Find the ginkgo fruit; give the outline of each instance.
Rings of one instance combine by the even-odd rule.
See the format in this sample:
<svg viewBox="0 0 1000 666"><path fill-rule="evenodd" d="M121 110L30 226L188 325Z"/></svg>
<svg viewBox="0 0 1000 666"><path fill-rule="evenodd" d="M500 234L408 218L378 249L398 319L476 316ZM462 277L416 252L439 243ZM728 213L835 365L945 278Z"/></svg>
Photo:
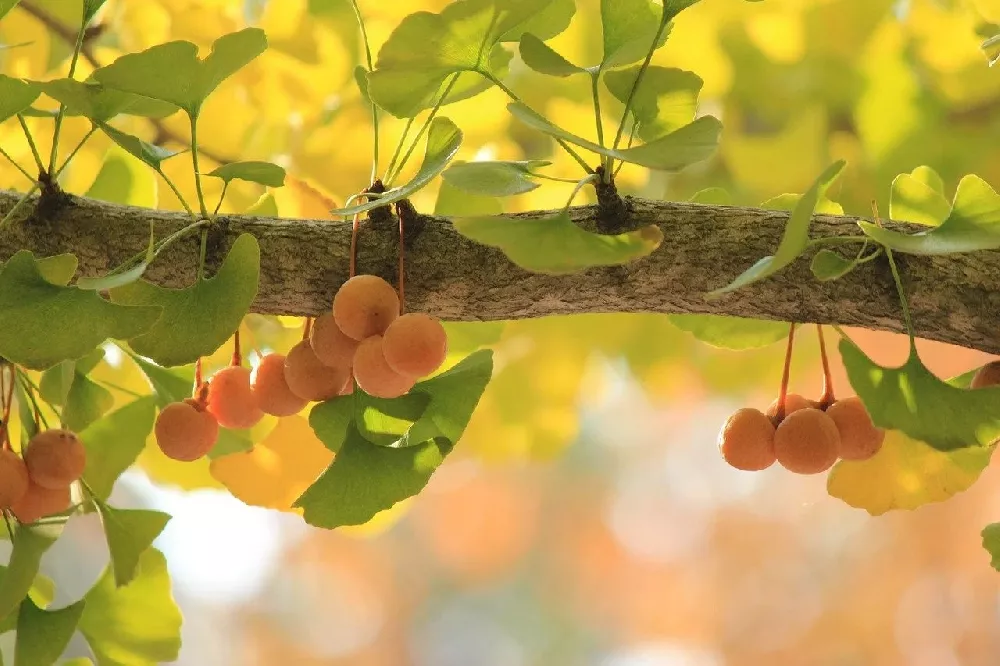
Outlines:
<svg viewBox="0 0 1000 666"><path fill-rule="evenodd" d="M809 408L817 408L819 403L798 394L790 393L786 395L785 410L785 416L802 409ZM779 399L776 398L770 405L765 413L773 420L776 418Z"/></svg>
<svg viewBox="0 0 1000 666"><path fill-rule="evenodd" d="M830 416L818 409L809 407L790 413L775 430L774 443L775 454L778 462L789 471L800 474L818 474L830 468L838 460L840 445L840 436L836 425Z"/></svg>
<svg viewBox="0 0 1000 666"><path fill-rule="evenodd" d="M841 458L848 460L866 460L874 456L880 449L885 438L885 430L875 426L867 410L861 400L857 396L835 401L826 411L827 415L834 421L840 436L840 445L839 454Z"/></svg>
<svg viewBox="0 0 1000 666"><path fill-rule="evenodd" d="M314 352L323 364L331 367L340 368L350 366L359 341L345 335L337 324L331 311L318 317L313 322L310 335L310 344Z"/></svg>
<svg viewBox="0 0 1000 666"><path fill-rule="evenodd" d="M216 419L220 426L237 429L251 428L263 418L264 413L258 405L250 385L251 371L243 366L230 366L216 373L209 382L207 401L207 409Z"/></svg>
<svg viewBox="0 0 1000 666"><path fill-rule="evenodd" d="M1000 385L1000 361L993 361L980 368L975 374L971 382L970 387L976 389Z"/></svg>
<svg viewBox="0 0 1000 666"><path fill-rule="evenodd" d="M72 500L70 486L53 489L44 487L33 481L29 483L26 493L9 508L20 523L25 524L34 523L42 518L63 512L70 508Z"/></svg>
<svg viewBox="0 0 1000 666"><path fill-rule="evenodd" d="M161 410L156 420L154 430L156 442L163 453L169 458L184 462L191 462L207 455L217 442L219 430L219 424L215 416L209 412L203 403L189 397L182 402L171 403Z"/></svg>
<svg viewBox="0 0 1000 666"><path fill-rule="evenodd" d="M284 373L287 384L293 393L303 399L313 402L325 401L336 397L343 388L350 373L350 368L332 368L323 364L312 349L308 340L304 340L294 345L285 358Z"/></svg>
<svg viewBox="0 0 1000 666"><path fill-rule="evenodd" d="M12 451L2 447L0 451L0 510L9 509L24 496L28 489L30 481L27 468L22 459Z"/></svg>
<svg viewBox="0 0 1000 666"><path fill-rule="evenodd" d="M86 452L83 444L74 432L64 429L50 429L38 433L31 438L24 452L24 460L29 476L34 483L48 489L58 489L67 487L80 478L86 466Z"/></svg>
<svg viewBox="0 0 1000 666"><path fill-rule="evenodd" d="M775 462L774 438L775 428L770 418L755 408L742 408L730 416L722 427L718 437L718 445L724 459L734 468L746 471L757 471L765 469Z"/></svg>
<svg viewBox="0 0 1000 666"><path fill-rule="evenodd" d="M383 338L377 334L366 339L359 345L354 358L353 370L355 380L360 388L370 395L381 398L390 399L399 397L407 393L415 385L415 379L398 373L389 366L383 352Z"/></svg>
<svg viewBox="0 0 1000 666"><path fill-rule="evenodd" d="M374 335L382 335L393 321L399 316L400 303L395 289L383 279L372 275L356 275L343 284L336 294L333 301L333 313L336 323L344 334L359 342Z"/></svg>
<svg viewBox="0 0 1000 666"><path fill-rule="evenodd" d="M285 378L285 364L286 358L283 354L272 353L264 356L256 369L252 390L256 403L263 412L274 416L283 417L298 413L307 406L308 400L300 397L291 390Z"/></svg>
<svg viewBox="0 0 1000 666"><path fill-rule="evenodd" d="M390 367L399 374L416 378L427 376L437 370L443 363L447 354L447 333L438 319L423 313L408 313L400 316L390 324L383 337L382 348L386 361Z"/></svg>

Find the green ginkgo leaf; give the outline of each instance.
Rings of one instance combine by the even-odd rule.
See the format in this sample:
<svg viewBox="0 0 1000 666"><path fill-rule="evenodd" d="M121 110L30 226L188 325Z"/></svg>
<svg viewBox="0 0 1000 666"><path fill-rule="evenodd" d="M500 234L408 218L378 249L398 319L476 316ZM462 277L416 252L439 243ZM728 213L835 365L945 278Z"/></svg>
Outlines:
<svg viewBox="0 0 1000 666"><path fill-rule="evenodd" d="M649 0L601 0L601 16L603 31L603 56L599 68L604 69L622 66L642 60L647 54L664 18L664 9L669 1L660 6ZM656 47L662 46L666 42L668 30L663 30Z"/></svg>
<svg viewBox="0 0 1000 666"><path fill-rule="evenodd" d="M529 160L527 161L479 161L471 162L457 161L450 165L442 174L442 178L448 183L469 193L494 197L501 197L522 194L538 189L539 185L534 179L534 171L552 163L542 160Z"/></svg>
<svg viewBox="0 0 1000 666"><path fill-rule="evenodd" d="M32 82L44 93L64 105L67 114L87 117L97 123L103 123L120 114L124 114L154 118L161 118L171 115L180 109L173 104L110 88L95 82L83 82L68 78L46 81Z"/></svg>
<svg viewBox="0 0 1000 666"><path fill-rule="evenodd" d="M845 165L845 161L838 161L827 168L797 202L791 214L782 239L774 255L764 257L726 286L709 293L711 298L743 287L766 278L789 265L805 251L808 245L810 224L817 205Z"/></svg>
<svg viewBox="0 0 1000 666"><path fill-rule="evenodd" d="M95 71L91 78L111 88L173 104L183 109L192 117L197 117L204 101L224 80L253 60L267 49L267 41L264 31L258 28L247 28L240 31L222 36L213 43L211 53L204 59L199 59L197 44L185 41L174 41L154 46L141 52L125 54L110 64Z"/></svg>
<svg viewBox="0 0 1000 666"><path fill-rule="evenodd" d="M28 108L40 94L40 90L33 84L0 73L0 123Z"/></svg>
<svg viewBox="0 0 1000 666"><path fill-rule="evenodd" d="M960 182L949 214L940 225L926 231L910 234L892 230L867 222L858 222L864 233L883 245L900 252L924 255L936 255L998 249L1000 245L1000 197L990 185L976 175L966 175Z"/></svg>
<svg viewBox="0 0 1000 666"><path fill-rule="evenodd" d="M183 149L176 151L156 146L129 134L121 131L105 123L97 124L105 134L120 147L157 171L161 171L161 162L182 153Z"/></svg>
<svg viewBox="0 0 1000 666"><path fill-rule="evenodd" d="M42 556L55 542L62 533L65 521L61 520L29 525L20 525L14 534L12 551L9 562L0 579L0 622L15 611L30 590L38 572Z"/></svg>
<svg viewBox="0 0 1000 666"><path fill-rule="evenodd" d="M915 169L910 173L898 175L893 181L890 198L889 216L892 220L909 222L937 227L947 218L951 211L951 205L945 197L941 177L929 167L923 166Z"/></svg>
<svg viewBox="0 0 1000 666"><path fill-rule="evenodd" d="M135 578L140 559L167 525L172 516L162 512L144 509L120 509L114 508L95 498L95 504L103 525L109 550L114 581L117 587L128 585Z"/></svg>
<svg viewBox="0 0 1000 666"><path fill-rule="evenodd" d="M982 530L981 534L983 546L991 556L991 566L1000 572L1000 523L994 523L987 526Z"/></svg>
<svg viewBox="0 0 1000 666"><path fill-rule="evenodd" d="M457 218L452 222L459 233L477 242L500 248L513 263L532 272L555 274L567 274L598 266L620 265L649 255L658 248L663 239L662 231L653 224L634 231L613 235L598 234L583 229L574 223L566 211L553 217L541 219L525 219L494 217Z"/></svg>
<svg viewBox="0 0 1000 666"><path fill-rule="evenodd" d="M208 173L207 175L219 178L228 183L233 180L241 180L256 183L270 187L280 187L284 185L285 169L273 163L261 161L245 161L241 162L234 162L223 165Z"/></svg>
<svg viewBox="0 0 1000 666"><path fill-rule="evenodd" d="M79 434L87 454L83 478L98 500L107 500L117 480L135 461L145 446L148 437L152 431L156 413L156 397L146 396L132 401L92 423Z"/></svg>
<svg viewBox="0 0 1000 666"><path fill-rule="evenodd" d="M765 347L785 338L789 335L790 324L776 321L715 315L689 314L669 315L670 322L682 330L690 333L697 339L716 348L735 350L744 350Z"/></svg>
<svg viewBox="0 0 1000 666"><path fill-rule="evenodd" d="M624 149L606 148L558 127L534 111L520 103L513 103L508 106L509 111L519 120L530 127L602 155L656 170L676 171L708 158L716 151L722 126L716 118L709 116L702 117L650 142L635 147Z"/></svg>
<svg viewBox="0 0 1000 666"><path fill-rule="evenodd" d="M697 110L698 96L703 85L702 78L691 72L673 68L649 66L632 98L631 114L639 123L637 135L644 141L652 141L693 121ZM605 74L605 84L614 97L624 104L628 99L641 68L637 66Z"/></svg>
<svg viewBox="0 0 1000 666"><path fill-rule="evenodd" d="M18 616L14 654L14 666L51 666L55 664L66 648L76 629L85 607L85 599L64 608L52 611L44 610L36 605L29 595L21 603Z"/></svg>
<svg viewBox="0 0 1000 666"><path fill-rule="evenodd" d="M18 325L0 328L0 356L31 369L44 369L61 361L80 358L109 338L123 339L135 336L151 328L160 315L160 307L132 307L108 302L92 292L51 284L40 272L39 263L29 251L22 250L8 260L0 273L0 311Z"/></svg>
<svg viewBox="0 0 1000 666"><path fill-rule="evenodd" d="M524 64L533 70L543 74L559 77L567 77L575 74L586 73L586 69L573 64L532 33L526 33L521 39L519 46L519 53Z"/></svg>
<svg viewBox="0 0 1000 666"><path fill-rule="evenodd" d="M424 187L445 170L458 151L464 135L451 120L437 116L431 124L428 133L424 159L416 175L405 185L389 190L376 199L365 203L332 211L336 215L351 215L384 206L409 197Z"/></svg>
<svg viewBox="0 0 1000 666"><path fill-rule="evenodd" d="M154 305L162 307L163 315L148 331L128 338L131 349L165 366L183 365L195 362L199 357L211 355L231 337L248 311L257 293L259 280L260 250L256 238L250 234L241 234L236 240L215 276L211 278L201 278L192 286L181 289L171 289L139 281L110 291L113 302L128 305Z"/></svg>

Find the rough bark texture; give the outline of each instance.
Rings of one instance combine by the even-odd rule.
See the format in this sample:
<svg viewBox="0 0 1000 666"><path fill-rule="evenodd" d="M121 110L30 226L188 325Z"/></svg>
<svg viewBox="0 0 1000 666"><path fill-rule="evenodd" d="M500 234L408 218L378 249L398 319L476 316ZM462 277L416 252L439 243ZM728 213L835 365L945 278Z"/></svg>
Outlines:
<svg viewBox="0 0 1000 666"><path fill-rule="evenodd" d="M886 260L872 261L839 281L821 284L812 277L805 258L770 279L717 300L705 300L704 293L721 286L777 247L789 214L784 212L627 198L620 229L657 223L667 239L651 257L625 266L597 269L569 276L538 275L519 269L497 250L474 243L457 234L448 220L423 216L407 230L406 306L451 320L494 320L593 312L709 313L790 321L832 323L895 331L902 330L902 316ZM221 216L210 232L207 262L212 272L240 232L254 233L261 245L261 284L252 311L269 314L316 315L326 310L348 271L351 226L338 221ZM0 260L25 247L42 256L70 251L80 257L80 276L98 276L146 247L151 220L160 239L191 221L185 214L114 205L73 196L42 216L33 201L22 209L9 229L0 235ZM905 286L910 296L917 336L1000 354L1000 252L979 252L938 258L897 255ZM397 241L395 224L364 223L359 240L358 268L395 282ZM168 248L146 274L147 279L164 286L181 287L194 281L198 254L197 233ZM857 235L856 217L818 215L813 221L812 236ZM597 207L581 207L571 210L573 218L585 227L598 227ZM19 195L0 190L0 217L7 213ZM541 210L521 217L543 217Z"/></svg>

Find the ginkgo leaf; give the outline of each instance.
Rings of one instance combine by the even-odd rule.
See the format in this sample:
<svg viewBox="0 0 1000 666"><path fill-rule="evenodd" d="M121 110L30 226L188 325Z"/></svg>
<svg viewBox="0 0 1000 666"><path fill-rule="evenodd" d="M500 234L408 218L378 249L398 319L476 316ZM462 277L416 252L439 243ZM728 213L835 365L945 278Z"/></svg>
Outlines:
<svg viewBox="0 0 1000 666"><path fill-rule="evenodd" d="M191 287L176 289L160 287L144 281L140 281L112 290L111 297L114 302L129 305L155 305L163 307L163 316L149 330L137 336L129 336L129 344L135 352L166 366L182 365L195 362L199 357L210 355L231 337L246 314L258 291L260 251L256 238L250 234L241 234L236 240L215 276L211 278L201 278Z"/></svg>
<svg viewBox="0 0 1000 666"><path fill-rule="evenodd" d="M47 95L64 105L66 114L86 117L98 123L103 123L120 114L124 114L154 118L164 118L178 111L178 107L173 104L114 89L95 82L86 82L68 78L32 82L35 86Z"/></svg>
<svg viewBox="0 0 1000 666"><path fill-rule="evenodd" d="M12 9L18 4L20 0L0 0L0 18L2 18Z"/></svg>
<svg viewBox="0 0 1000 666"><path fill-rule="evenodd" d="M303 509L305 521L314 526L331 529L346 525L359 525L367 522L380 512L417 493L424 488L433 473L451 451L454 445L443 441L429 441L417 446L394 448L376 445L361 436L356 427L352 424L348 428L346 437L329 467L295 502L295 506Z"/></svg>
<svg viewBox="0 0 1000 666"><path fill-rule="evenodd" d="M688 202L708 205L725 206L732 205L732 197L730 193L723 188L717 187L710 187L697 192L688 199Z"/></svg>
<svg viewBox="0 0 1000 666"><path fill-rule="evenodd" d="M15 610L28 593L38 573L41 557L61 535L65 521L60 520L34 524L30 526L20 525L14 534L12 551L9 562L0 579L0 622Z"/></svg>
<svg viewBox="0 0 1000 666"><path fill-rule="evenodd" d="M703 85L702 79L692 72L673 68L649 66L633 96L630 113L639 122L638 135L643 141L652 141L693 121L697 110L698 97ZM623 104L627 101L641 68L631 68L605 73L604 81L610 92Z"/></svg>
<svg viewBox="0 0 1000 666"><path fill-rule="evenodd" d="M766 278L791 264L807 248L809 239L809 227L817 204L833 182L838 176L845 165L845 161L838 161L826 169L795 205L789 219L782 239L774 255L764 257L726 286L708 293L710 297L716 297L743 287Z"/></svg>
<svg viewBox="0 0 1000 666"><path fill-rule="evenodd" d="M951 451L956 449L989 447L1000 438L1000 386L973 390L959 388L938 378L924 366L912 344L907 362L898 368L887 368L877 365L852 342L846 338L840 341L839 348L850 383L867 408L875 424L886 429L895 429L938 450Z"/></svg>
<svg viewBox="0 0 1000 666"><path fill-rule="evenodd" d="M83 478L99 500L106 500L110 495L116 481L135 461L141 452L154 425L156 400L154 396L146 396L130 402L91 424L79 434L87 453L85 470Z"/></svg>
<svg viewBox="0 0 1000 666"><path fill-rule="evenodd" d="M351 215L387 205L409 197L432 181L437 176L442 173L454 157L462 143L463 134L451 120L443 117L436 117L428 130L424 159L419 170L410 182L403 186L391 189L384 193L378 198L366 203L332 211L336 215Z"/></svg>
<svg viewBox="0 0 1000 666"><path fill-rule="evenodd" d="M235 496L246 504L291 512L294 503L331 463L333 455L317 437L307 421L299 415L280 418L273 430L249 451L216 458L211 463L211 474Z"/></svg>
<svg viewBox="0 0 1000 666"><path fill-rule="evenodd" d="M910 222L935 227L940 225L951 213L951 205L943 195L943 186L939 176L928 167L919 167L910 173L898 175L893 181L891 190L889 216L891 220Z"/></svg>
<svg viewBox="0 0 1000 666"><path fill-rule="evenodd" d="M207 175L219 178L228 183L233 180L241 180L260 184L271 187L280 187L284 185L285 169L273 163L261 161L244 161L240 162L232 162L219 167L208 173Z"/></svg>
<svg viewBox="0 0 1000 666"><path fill-rule="evenodd" d="M182 616L172 596L170 579L164 556L154 548L149 548L140 557L137 576L128 586L120 587L115 586L114 574L110 565L92 589L85 595L86 605L79 623L79 629L86 639L96 659L97 666L119 666L123 664L152 665L176 660L180 649Z"/></svg>
<svg viewBox="0 0 1000 666"><path fill-rule="evenodd" d="M124 352L133 360L146 377L152 387L157 404L161 408L172 402L179 402L192 396L194 389L194 370L192 366L172 368L164 368L141 357L126 348L122 348Z"/></svg>
<svg viewBox="0 0 1000 666"><path fill-rule="evenodd" d="M144 51L123 55L109 65L98 69L92 75L93 79L109 87L142 96L171 103L183 109L192 117L197 117L204 101L220 83L264 52L268 46L264 31L258 28L247 28L240 31L222 36L213 43L211 53L204 59L199 59L197 44L185 41L174 41L154 46Z"/></svg>
<svg viewBox="0 0 1000 666"><path fill-rule="evenodd" d="M500 215L504 213L504 207L500 199L492 196L475 194L458 188L447 181L441 181L433 212L434 216L449 217L458 217Z"/></svg>
<svg viewBox="0 0 1000 666"><path fill-rule="evenodd" d="M601 69L616 67L639 61L645 57L661 24L667 2L661 7L650 0L601 0L601 16L603 32L603 56L600 65ZM668 30L663 30L657 43L658 48L666 42Z"/></svg>
<svg viewBox="0 0 1000 666"><path fill-rule="evenodd" d="M810 266L810 270L818 281L832 281L842 277L859 265L860 257L848 258L832 250L822 249L814 256Z"/></svg>
<svg viewBox="0 0 1000 666"><path fill-rule="evenodd" d="M990 461L993 448L974 448L949 451L940 451L897 430L888 430L881 449L873 458L863 461L839 461L829 473L827 484L828 493L854 507L863 509L872 515L880 515L892 510L912 510L930 503L941 502L969 488L979 477Z"/></svg>
<svg viewBox="0 0 1000 666"><path fill-rule="evenodd" d="M115 585L121 587L129 584L135 578L142 554L148 550L172 517L162 512L144 509L120 509L114 508L95 498L95 504L103 525L108 546Z"/></svg>
<svg viewBox="0 0 1000 666"><path fill-rule="evenodd" d="M482 74L503 78L512 56L499 44L503 41L518 41L527 29L543 39L561 30L562 12L567 3L559 1L555 14L550 14L554 0L459 0L448 5L438 14L422 11L410 14L392 32L380 50L374 70L367 75L368 93L376 104L397 117L411 117L440 102L449 103L477 94L493 85ZM447 98L442 100L442 86L457 73L460 77Z"/></svg>
<svg viewBox="0 0 1000 666"><path fill-rule="evenodd" d="M754 349L770 345L789 336L790 323L728 316L692 314L669 315L670 322L681 329L690 333L699 340L717 348L736 350Z"/></svg>
<svg viewBox="0 0 1000 666"><path fill-rule="evenodd" d="M527 32L521 39L519 46L519 52L523 63L533 70L543 74L559 77L566 77L576 74L587 73L587 70L570 62L535 35Z"/></svg>
<svg viewBox="0 0 1000 666"><path fill-rule="evenodd" d="M0 123L28 108L40 94L40 90L33 84L0 73Z"/></svg>
<svg viewBox="0 0 1000 666"><path fill-rule="evenodd" d="M529 192L538 188L539 184L533 180L535 170L550 165L550 162L542 160L529 160L525 161L477 161L473 162L457 161L451 164L441 175L446 182L469 193L494 197L512 196Z"/></svg>
<svg viewBox="0 0 1000 666"><path fill-rule="evenodd" d="M1000 197L990 185L976 175L967 175L960 181L950 213L941 224L927 231L911 234L895 231L867 222L858 222L864 233L883 245L900 252L924 255L948 254L1000 248Z"/></svg>
<svg viewBox="0 0 1000 666"><path fill-rule="evenodd" d="M704 116L648 143L630 148L620 149L606 148L558 127L542 116L521 103L512 103L507 108L513 116L528 126L596 153L656 170L676 171L708 158L715 152L722 126L718 119L710 116Z"/></svg>
<svg viewBox="0 0 1000 666"><path fill-rule="evenodd" d="M154 145L119 130L105 123L97 123L102 131L119 146L127 152L159 172L162 162L185 151L182 150L171 150Z"/></svg>
<svg viewBox="0 0 1000 666"><path fill-rule="evenodd" d="M14 654L14 666L53 666L63 653L76 629L85 607L85 600L81 600L67 607L49 612L38 607L28 595L21 603L18 616Z"/></svg>
<svg viewBox="0 0 1000 666"><path fill-rule="evenodd" d="M541 219L525 219L494 217L479 217L456 219L452 222L459 233L477 242L500 248L512 262L529 271L553 274L567 274L598 266L620 265L649 255L658 248L664 236L657 226L650 225L634 231L613 235L598 234L585 230L573 223L567 212L563 211L554 217Z"/></svg>
<svg viewBox="0 0 1000 666"><path fill-rule="evenodd" d="M17 325L0 328L0 356L31 369L44 369L64 360L80 358L109 338L131 338L151 328L162 312L158 307L133 307L109 302L90 292L71 287L57 286L46 280L31 252L22 249L9 259L0 272L0 309L10 321L17 321ZM54 321L60 322L60 326L53 326Z"/></svg>
<svg viewBox="0 0 1000 666"><path fill-rule="evenodd" d="M93 18L104 4L105 4L106 0L83 0L83 21L84 25L88 24Z"/></svg>
<svg viewBox="0 0 1000 666"><path fill-rule="evenodd" d="M987 550L991 557L991 566L1000 572L1000 523L994 523L985 527L981 533L983 547Z"/></svg>

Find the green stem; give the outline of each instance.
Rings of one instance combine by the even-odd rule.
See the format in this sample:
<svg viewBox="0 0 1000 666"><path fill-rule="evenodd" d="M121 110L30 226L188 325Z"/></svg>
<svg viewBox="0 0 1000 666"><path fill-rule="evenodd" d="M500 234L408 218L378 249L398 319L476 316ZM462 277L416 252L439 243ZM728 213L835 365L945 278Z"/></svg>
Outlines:
<svg viewBox="0 0 1000 666"><path fill-rule="evenodd" d="M662 18L649 49L626 99L625 105L613 145L613 149L617 150L623 137L628 116L631 111L635 96L643 79L665 30L669 24L669 17L666 4L663 10Z"/></svg>
<svg viewBox="0 0 1000 666"><path fill-rule="evenodd" d="M431 110L417 134L399 162L394 172L389 175L389 179L384 183L387 189L389 188L394 179L399 175L419 143L423 136L428 130L430 126L440 109L444 101L450 93L461 74L455 73Z"/></svg>
<svg viewBox="0 0 1000 666"><path fill-rule="evenodd" d="M22 196L0 221L0 233L4 232L16 213L23 205L39 188L39 184L35 182L30 190Z"/></svg>
<svg viewBox="0 0 1000 666"><path fill-rule="evenodd" d="M207 246L207 237L208 233L207 229L203 229L201 235L200 251L198 273L198 281L202 280L204 276L204 272Z"/></svg>
<svg viewBox="0 0 1000 666"><path fill-rule="evenodd" d="M35 177L31 175L31 174L12 158L10 154L0 146L0 154L4 157L19 171L27 178L32 182L35 182Z"/></svg>
<svg viewBox="0 0 1000 666"><path fill-rule="evenodd" d="M178 199L188 214L194 217L194 213L174 183L161 169L157 169L157 171L167 184Z"/></svg>
<svg viewBox="0 0 1000 666"><path fill-rule="evenodd" d="M564 209L565 210L571 206L573 201L580 191L589 184L597 180L598 178L597 174L593 173L586 176L583 180L578 181L570 196Z"/></svg>
<svg viewBox="0 0 1000 666"><path fill-rule="evenodd" d="M50 174L55 168L58 157L58 142L63 121L65 114L65 104L60 104L59 110L56 116L55 121L48 170ZM86 24L82 24L78 32L73 51L70 63L68 78L73 80L83 45L86 27Z"/></svg>
<svg viewBox="0 0 1000 666"><path fill-rule="evenodd" d="M903 312L904 320L910 342L911 353L915 353L916 349L911 315L907 298L902 284L901 277L892 252L888 246L883 246L888 259L900 302Z"/></svg>
<svg viewBox="0 0 1000 666"><path fill-rule="evenodd" d="M378 174L379 151L379 118L378 107L371 101L371 112L373 128L373 159L371 175L371 181L373 184ZM364 19L357 0L351 0L357 19L362 37L362 41L364 46L368 73L374 70L372 53Z"/></svg>
<svg viewBox="0 0 1000 666"><path fill-rule="evenodd" d="M408 119L400 136L389 164L382 180L385 182L394 169L398 159L399 158L407 136L415 120L415 116Z"/></svg>
<svg viewBox="0 0 1000 666"><path fill-rule="evenodd" d="M638 120L633 117L632 125L630 131L628 141L626 145L626 149L632 148L639 124ZM625 161L620 161L614 169L615 178L626 163Z"/></svg>
<svg viewBox="0 0 1000 666"><path fill-rule="evenodd" d="M595 172L582 157L564 140L558 137L553 137L557 143L565 151L589 174ZM496 85L514 101L523 105L529 108L518 95L492 74L482 74L495 85Z"/></svg>
<svg viewBox="0 0 1000 666"><path fill-rule="evenodd" d="M31 403L34 410L45 429L49 429L48 423L41 411L35 396L35 392L40 390L38 388L22 370L18 369L17 372L18 378L21 380L22 386Z"/></svg>
<svg viewBox="0 0 1000 666"><path fill-rule="evenodd" d="M152 259L151 261L156 259L161 252L178 240L189 233L208 224L208 220L197 220L155 244ZM115 268L109 271L107 275L115 275L129 269L138 263L145 260L147 253L147 249L134 255Z"/></svg>
<svg viewBox="0 0 1000 666"><path fill-rule="evenodd" d="M30 148L40 174L46 171L39 152L26 123L23 115L19 113L17 116L19 122Z"/></svg>
<svg viewBox="0 0 1000 666"><path fill-rule="evenodd" d="M591 72L592 91L593 103L595 115L598 144L603 148L605 147L605 140L599 92L600 70L596 69ZM602 166L608 166L609 157L601 155ZM605 179L610 181L610 174L605 170Z"/></svg>
<svg viewBox="0 0 1000 666"><path fill-rule="evenodd" d="M207 219L208 213L201 182L201 177L198 156L197 115L190 115L191 137L191 151L196 189L201 215Z"/></svg>
<svg viewBox="0 0 1000 666"><path fill-rule="evenodd" d="M55 173L52 178L55 182L70 163L75 156L84 145L95 132L98 126L94 125L75 147L59 169Z"/></svg>
<svg viewBox="0 0 1000 666"><path fill-rule="evenodd" d="M217 216L218 212L220 209L227 191L228 187L230 181L226 180L224 183L222 191L220 195L219 201L212 214L213 217Z"/></svg>
<svg viewBox="0 0 1000 666"><path fill-rule="evenodd" d="M92 380L108 389L115 390L135 398L142 398L146 396L139 393L105 380Z"/></svg>

